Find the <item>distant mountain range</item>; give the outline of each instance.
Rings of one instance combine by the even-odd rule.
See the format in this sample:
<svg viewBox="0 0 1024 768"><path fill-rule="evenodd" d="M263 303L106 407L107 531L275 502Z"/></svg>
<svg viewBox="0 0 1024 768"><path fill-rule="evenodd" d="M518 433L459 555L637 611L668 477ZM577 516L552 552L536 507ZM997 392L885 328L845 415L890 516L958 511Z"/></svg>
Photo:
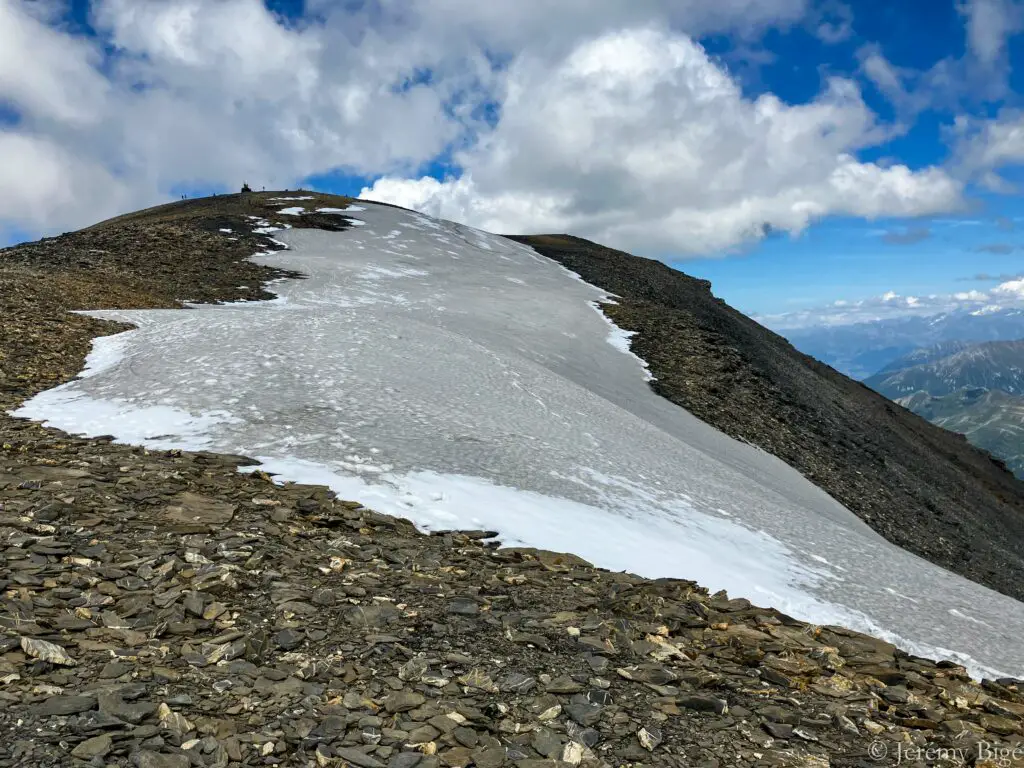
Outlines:
<svg viewBox="0 0 1024 768"><path fill-rule="evenodd" d="M955 352L972 344L989 341L1010 341L1024 338L1024 308L995 308L969 311L963 310L925 317L910 317L838 326L792 329L781 331L797 348L852 378L863 379L883 371L892 364L910 355L942 355L950 351ZM903 367L916 364L912 357Z"/></svg>
<svg viewBox="0 0 1024 768"><path fill-rule="evenodd" d="M877 374L866 379L865 384L894 400L921 391L938 397L966 389L978 388L1000 390L1012 395L1024 395L1024 340L971 344L963 342L948 342L937 346L916 351L888 365ZM1019 331L1024 335L1024 327Z"/></svg>
<svg viewBox="0 0 1024 768"><path fill-rule="evenodd" d="M1024 478L1024 340L971 343L952 341L914 351L887 365L879 373L866 379L865 384L939 426L965 435L972 444L1003 460L1018 477Z"/></svg>

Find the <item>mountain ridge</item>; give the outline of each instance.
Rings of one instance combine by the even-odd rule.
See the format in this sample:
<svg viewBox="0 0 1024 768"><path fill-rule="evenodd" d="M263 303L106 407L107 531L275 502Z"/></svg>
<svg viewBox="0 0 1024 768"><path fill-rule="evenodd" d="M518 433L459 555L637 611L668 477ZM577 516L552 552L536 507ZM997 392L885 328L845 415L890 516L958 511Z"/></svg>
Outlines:
<svg viewBox="0 0 1024 768"><path fill-rule="evenodd" d="M959 342L952 346L925 349L920 354L902 358L893 364L900 366L897 370L881 372L864 380L864 384L892 399L903 397L921 390L933 396L942 396L967 388L999 389L1012 395L1024 394L1024 340L1007 341L994 341L970 344Z"/></svg>
<svg viewBox="0 0 1024 768"><path fill-rule="evenodd" d="M972 750L1022 735L1024 685L1013 679L972 683L958 664L916 658L882 641L837 627L817 627L679 579L648 580L593 568L573 555L501 548L485 530L423 535L406 522L338 499L323 487L274 483L264 473L239 474L244 457L146 449L75 437L0 413L0 529L6 542L0 573L12 619L0 619L3 673L7 674L0 765L64 766L77 761L165 768L263 763L404 768L569 765L743 765L824 768L895 762L910 747ZM0 253L0 404L5 409L79 374L92 337L125 328L67 311L112 306L181 308L183 300L213 302L272 298L265 283L302 275L255 265L247 257L275 243L250 229L273 215L269 195L310 194L321 204L341 207L353 201L303 191L188 201ZM700 316L733 315L702 280L681 291L640 279L635 289L650 306L640 306L627 289L605 311L627 330L639 330L632 343L670 394L694 367L668 359L660 319L681 335L699 329L693 349L715 367L707 413L740 385L768 393L767 374L693 318L674 313L697 301ZM635 273L636 264L584 240L567 243L609 261L610 272ZM310 216L292 220L293 225L346 229L342 218ZM665 265L644 265L660 280ZM567 249L563 238L544 246Z"/></svg>
<svg viewBox="0 0 1024 768"><path fill-rule="evenodd" d="M727 434L755 445L784 460L833 496L891 542L962 575L1019 598L1023 593L1005 577L1010 571L1024 576L1014 542L1024 541L1024 487L999 460L969 445L963 437L935 426L794 347L792 343L713 297L708 281L696 280L663 264L565 235L512 236L581 275L583 279L622 298L605 310L621 328L635 332L632 349L650 365L654 390ZM989 562L978 550L994 552Z"/></svg>

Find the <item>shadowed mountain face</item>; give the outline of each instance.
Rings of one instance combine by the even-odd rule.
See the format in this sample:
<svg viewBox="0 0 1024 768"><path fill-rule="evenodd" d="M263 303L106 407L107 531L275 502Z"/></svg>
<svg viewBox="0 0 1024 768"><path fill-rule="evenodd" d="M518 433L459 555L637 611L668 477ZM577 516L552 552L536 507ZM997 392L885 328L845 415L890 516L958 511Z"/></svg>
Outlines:
<svg viewBox="0 0 1024 768"><path fill-rule="evenodd" d="M637 333L631 348L650 364L655 391L728 434L752 443L781 458L833 496L893 543L962 575L1018 598L1024 597L1024 486L1000 463L970 445L964 438L935 426L795 348L790 343L712 296L709 282L695 279L659 263L566 235L512 236L581 275L585 280L621 297L619 305L605 308L619 326Z"/></svg>
<svg viewBox="0 0 1024 768"><path fill-rule="evenodd" d="M885 370L866 380L866 384L924 418L948 430L965 435L972 444L1003 460L1018 477L1024 477L1024 340L972 344L949 344L919 350L893 363Z"/></svg>

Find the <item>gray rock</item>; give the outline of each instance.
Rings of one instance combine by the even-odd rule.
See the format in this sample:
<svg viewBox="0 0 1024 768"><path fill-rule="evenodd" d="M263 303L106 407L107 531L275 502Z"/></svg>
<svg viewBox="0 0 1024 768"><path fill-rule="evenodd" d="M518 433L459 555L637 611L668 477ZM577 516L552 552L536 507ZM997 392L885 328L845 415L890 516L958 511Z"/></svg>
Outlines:
<svg viewBox="0 0 1024 768"><path fill-rule="evenodd" d="M125 701L120 693L105 693L98 696L98 704L100 712L131 724L138 724L155 712L158 704L148 701Z"/></svg>
<svg viewBox="0 0 1024 768"><path fill-rule="evenodd" d="M680 696L676 701L679 706L697 711L707 712L711 712L718 715L725 715L728 711L728 704L725 700L712 696L696 694Z"/></svg>
<svg viewBox="0 0 1024 768"><path fill-rule="evenodd" d="M600 721L603 707L589 701L584 697L575 697L564 709L571 719L582 726L587 727L594 725Z"/></svg>
<svg viewBox="0 0 1024 768"><path fill-rule="evenodd" d="M554 732L547 728L538 728L534 733L531 741L531 745L541 756L552 758L561 754L563 742Z"/></svg>
<svg viewBox="0 0 1024 768"><path fill-rule="evenodd" d="M58 715L67 715L76 714L94 709L97 705L97 700L94 696L82 695L61 695L50 697L36 707L36 713L43 716Z"/></svg>
<svg viewBox="0 0 1024 768"><path fill-rule="evenodd" d="M788 724L767 721L762 724L762 728L773 737L779 739L790 739L793 735L793 726Z"/></svg>
<svg viewBox="0 0 1024 768"><path fill-rule="evenodd" d="M426 700L422 694L410 691L397 691L387 696L385 700L385 707L388 712L393 714L408 711L416 708L422 705Z"/></svg>
<svg viewBox="0 0 1024 768"><path fill-rule="evenodd" d="M144 750L145 751L136 752L131 755L131 759L132 765L136 768L190 768L191 763L188 757L182 754L165 754Z"/></svg>
<svg viewBox="0 0 1024 768"><path fill-rule="evenodd" d="M566 694L577 693L583 690L584 686L580 683L568 676L564 675L554 679L544 687L547 691L556 694Z"/></svg>
<svg viewBox="0 0 1024 768"><path fill-rule="evenodd" d="M773 705L769 705L760 709L759 714L767 720L774 722L795 725L801 723L801 716L799 712Z"/></svg>
<svg viewBox="0 0 1024 768"><path fill-rule="evenodd" d="M278 647L284 650L291 650L301 645L305 638L305 633L301 630L287 628L280 631L274 636L274 640Z"/></svg>
<svg viewBox="0 0 1024 768"><path fill-rule="evenodd" d="M440 731L431 725L423 725L409 732L407 739L409 744L420 744L427 743L434 740L440 735ZM449 718L443 716L439 716L450 723L455 726L454 721Z"/></svg>
<svg viewBox="0 0 1024 768"><path fill-rule="evenodd" d="M357 749L345 747L335 747L334 752L336 756L360 768L388 768L385 764L373 757Z"/></svg>
<svg viewBox="0 0 1024 768"><path fill-rule="evenodd" d="M111 736L104 734L86 740L77 745L72 751L72 756L85 760L90 760L95 757L104 757L113 749L113 742Z"/></svg>
<svg viewBox="0 0 1024 768"><path fill-rule="evenodd" d="M506 751L504 747L498 746L493 747L489 747L474 754L474 760L477 768L502 768L506 762Z"/></svg>
<svg viewBox="0 0 1024 768"><path fill-rule="evenodd" d="M476 600L466 597L456 597L448 601L447 609L449 613L460 615L474 615L479 613L479 605Z"/></svg>
<svg viewBox="0 0 1024 768"><path fill-rule="evenodd" d="M536 678L528 675L516 672L512 672L502 679L499 684L500 690L520 694L524 694L529 692L535 687L537 682Z"/></svg>

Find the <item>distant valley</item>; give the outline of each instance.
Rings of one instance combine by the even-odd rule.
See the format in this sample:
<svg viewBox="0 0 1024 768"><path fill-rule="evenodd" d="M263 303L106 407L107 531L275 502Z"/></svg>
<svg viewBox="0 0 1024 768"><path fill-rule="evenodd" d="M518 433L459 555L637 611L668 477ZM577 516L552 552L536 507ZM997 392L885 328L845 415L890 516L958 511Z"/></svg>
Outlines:
<svg viewBox="0 0 1024 768"><path fill-rule="evenodd" d="M989 341L1009 341L1024 339L1024 308L999 308L988 310L958 311L923 317L918 316L836 326L820 326L779 331L799 349L852 378L862 380L881 372L899 361L916 359L908 356L954 352L974 344ZM900 362L901 367L909 367Z"/></svg>
<svg viewBox="0 0 1024 768"><path fill-rule="evenodd" d="M985 312L956 312L930 317L914 317L827 328L815 328L786 332L789 339L801 350L847 374L938 426L965 436L973 444L1003 461L1010 470L1024 480L1024 312L1018 309L1002 309Z"/></svg>

